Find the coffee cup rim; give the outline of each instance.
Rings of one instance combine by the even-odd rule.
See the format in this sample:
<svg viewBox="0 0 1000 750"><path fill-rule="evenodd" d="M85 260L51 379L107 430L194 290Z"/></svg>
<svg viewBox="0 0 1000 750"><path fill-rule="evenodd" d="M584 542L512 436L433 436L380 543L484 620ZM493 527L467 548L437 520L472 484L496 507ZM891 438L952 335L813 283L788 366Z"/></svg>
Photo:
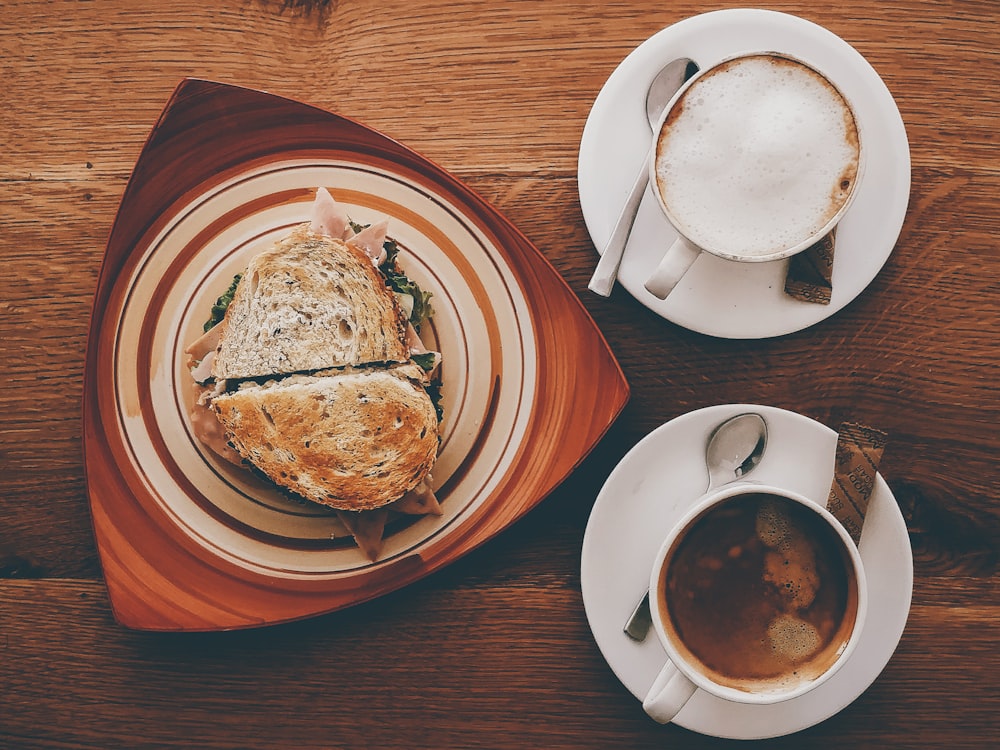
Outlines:
<svg viewBox="0 0 1000 750"><path fill-rule="evenodd" d="M651 569L649 583L650 607L653 629L670 662L699 689L728 701L759 705L777 703L793 699L814 689L834 675L851 657L859 642L865 625L868 605L868 587L863 563L858 547L846 529L826 507L802 494L783 487L746 480L730 484L707 493L697 500L670 529L660 546ZM846 645L828 669L814 679L802 682L791 688L752 692L717 683L691 665L666 635L659 604L660 573L668 555L683 532L699 517L716 505L738 495L759 493L778 495L798 503L815 512L835 530L851 560L857 587L857 609L851 634Z"/></svg>
<svg viewBox="0 0 1000 750"><path fill-rule="evenodd" d="M660 116L653 131L653 140L647 167L650 185L661 211L679 236L692 246L717 257L731 261L749 263L768 262L787 258L804 251L832 232L842 219L854 201L865 170L866 156L865 139L855 105L845 92L820 68L796 55L781 51L765 49L746 51L724 57L701 69L685 82L671 97ZM718 68L736 60L763 56L782 58L804 66L823 78L847 103L858 137L858 165L856 175L847 198L834 215L816 232L792 246L768 254L752 255L741 255L699 245L689 238L663 199L658 183L656 168L658 145L663 128L668 116L685 93L702 78Z"/></svg>

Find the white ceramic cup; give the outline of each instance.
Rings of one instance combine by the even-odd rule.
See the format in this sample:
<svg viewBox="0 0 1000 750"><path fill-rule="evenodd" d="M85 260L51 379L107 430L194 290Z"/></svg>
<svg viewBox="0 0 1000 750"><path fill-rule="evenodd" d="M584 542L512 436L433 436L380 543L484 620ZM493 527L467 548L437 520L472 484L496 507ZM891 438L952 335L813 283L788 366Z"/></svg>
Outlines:
<svg viewBox="0 0 1000 750"><path fill-rule="evenodd" d="M725 700L745 704L771 704L794 699L816 688L836 673L852 654L861 636L867 610L867 584L862 561L856 545L840 522L825 508L805 497L789 490L750 482L743 482L726 486L703 497L682 517L665 538L652 567L649 588L653 628L669 658L652 684L643 702L643 709L660 724L671 721L698 689ZM750 686L721 678L699 660L682 640L674 624L665 592L668 569L685 538L710 511L741 496L759 494L775 496L796 503L816 515L808 517L830 528L834 534L823 534L831 544L836 540L846 574L847 602L844 615L833 639L821 648L814 661L806 661L787 668L803 671L801 675L755 682ZM735 612L723 614L726 623L737 623Z"/></svg>
<svg viewBox="0 0 1000 750"><path fill-rule="evenodd" d="M849 100L816 68L788 55L771 52L754 52L731 57L699 72L677 92L661 116L649 165L651 185L661 210L678 235L644 285L647 290L662 300L667 297L702 252L735 262L765 262L783 259L809 248L832 231L848 210L863 172L863 151L859 124Z"/></svg>

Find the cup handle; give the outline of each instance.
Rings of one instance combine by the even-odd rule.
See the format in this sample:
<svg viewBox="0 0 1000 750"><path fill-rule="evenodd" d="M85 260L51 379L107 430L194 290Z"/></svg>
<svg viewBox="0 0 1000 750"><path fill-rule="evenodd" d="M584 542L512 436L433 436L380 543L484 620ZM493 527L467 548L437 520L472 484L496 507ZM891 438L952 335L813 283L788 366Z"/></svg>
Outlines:
<svg viewBox="0 0 1000 750"><path fill-rule="evenodd" d="M696 685L680 672L672 662L668 660L651 686L643 702L643 708L650 717L662 724L670 722L679 712L696 691Z"/></svg>
<svg viewBox="0 0 1000 750"><path fill-rule="evenodd" d="M682 237L678 237L667 251L652 274L647 280L644 285L647 290L659 299L664 299L668 296L700 254L702 250Z"/></svg>

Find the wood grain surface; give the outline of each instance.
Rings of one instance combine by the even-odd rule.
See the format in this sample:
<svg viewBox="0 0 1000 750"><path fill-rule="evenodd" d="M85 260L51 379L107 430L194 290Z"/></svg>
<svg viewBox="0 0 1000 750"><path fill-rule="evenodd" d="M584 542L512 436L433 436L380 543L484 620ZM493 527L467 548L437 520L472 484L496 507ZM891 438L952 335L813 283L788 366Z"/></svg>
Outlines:
<svg viewBox="0 0 1000 750"><path fill-rule="evenodd" d="M0 0L0 260L0 746L14 748L250 747L353 748L717 748L736 744L652 723L602 660L583 615L579 571L582 534L599 487L622 455L655 426L692 409L725 402L755 402L791 409L834 427L846 418L877 426L890 434L881 469L904 512L915 556L913 607L899 649L874 685L842 713L802 733L761 744L773 747L988 748L1000 737L1000 494L996 477L1000 446L998 381L1000 132L998 13L994 0L849 0L833 5L781 1L767 6L818 22L856 47L885 79L905 122L913 161L910 206L895 252L870 287L836 316L802 332L764 341L729 341L700 336L663 321L618 288L607 301L585 290L596 259L576 197L576 155L589 107L612 69L640 42L672 22L719 6L690 2L479 2L342 0L323 3L232 0L152 4L125 0ZM81 453L81 397L90 312L105 244L130 171L169 94L185 75L264 89L347 115L402 142L456 175L497 207L537 245L583 301L607 338L631 384L631 402L600 445L560 488L515 526L454 565L393 594L342 612L277 627L233 633L170 635L125 630L112 619L91 527Z"/></svg>

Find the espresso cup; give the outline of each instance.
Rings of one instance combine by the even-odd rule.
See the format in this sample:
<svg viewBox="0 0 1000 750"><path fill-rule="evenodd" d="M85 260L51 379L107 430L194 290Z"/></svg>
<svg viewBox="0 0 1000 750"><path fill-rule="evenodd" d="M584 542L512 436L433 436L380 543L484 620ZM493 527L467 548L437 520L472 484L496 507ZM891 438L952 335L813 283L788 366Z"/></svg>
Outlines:
<svg viewBox="0 0 1000 750"><path fill-rule="evenodd" d="M698 689L728 701L749 704L771 704L793 699L823 684L848 660L860 639L867 608L867 583L859 551L845 528L825 508L788 489L746 482L727 486L700 499L666 536L656 557L650 576L650 608L654 630L669 658L642 702L646 712L660 723L670 722Z"/></svg>
<svg viewBox="0 0 1000 750"><path fill-rule="evenodd" d="M678 235L644 286L659 299L666 298L702 251L735 262L777 261L809 248L834 229L852 202L863 167L861 137L852 106L835 85L818 70L795 58L771 51L735 56L700 72L682 87L668 105L657 130L649 164L650 182L661 210Z"/></svg>

